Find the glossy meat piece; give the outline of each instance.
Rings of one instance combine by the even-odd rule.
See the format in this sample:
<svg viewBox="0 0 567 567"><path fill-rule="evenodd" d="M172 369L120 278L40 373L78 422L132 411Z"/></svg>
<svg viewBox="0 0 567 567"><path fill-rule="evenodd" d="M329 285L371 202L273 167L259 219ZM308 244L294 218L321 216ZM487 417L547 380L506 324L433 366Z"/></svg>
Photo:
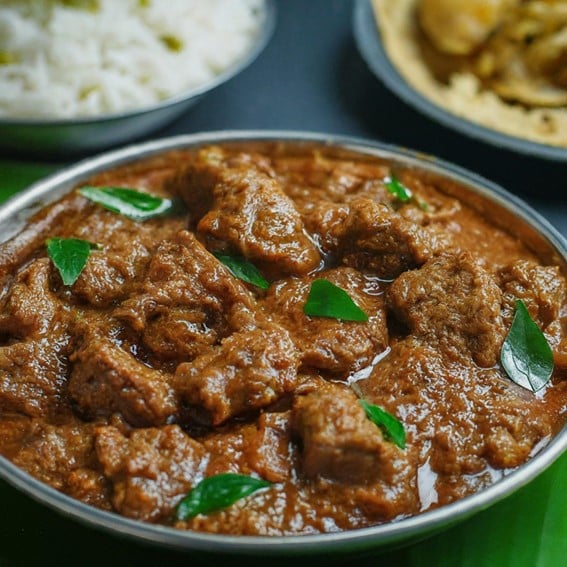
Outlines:
<svg viewBox="0 0 567 567"><path fill-rule="evenodd" d="M51 411L56 411L63 397L67 364L65 359L68 343L68 336L58 336L59 341L44 339L20 342L0 347L0 408L6 412L16 411L32 417L47 416Z"/></svg>
<svg viewBox="0 0 567 567"><path fill-rule="evenodd" d="M45 415L57 409L64 390L66 367L66 357L69 340L68 326L69 322L69 311L63 308L63 301L51 290L52 268L47 258L41 258L31 262L18 276L3 300L3 313L0 317L0 335L9 337L9 341L0 348L0 407L5 411L17 411L29 416Z"/></svg>
<svg viewBox="0 0 567 567"><path fill-rule="evenodd" d="M276 272L303 274L315 269L320 263L319 252L305 231L301 218L292 200L286 196L278 182L256 162L255 157L246 154L227 157L220 148L207 148L200 151L194 163L189 166L185 182L180 191L191 212L195 213L198 220L197 232L206 238L211 247L236 252L266 268ZM209 210L201 217L204 203Z"/></svg>
<svg viewBox="0 0 567 567"><path fill-rule="evenodd" d="M108 306L114 301L122 298L127 293L126 283L133 275L130 267L124 259L116 256L93 251L90 255L86 266L73 286L73 293L83 301L99 307ZM133 250L127 257L131 259Z"/></svg>
<svg viewBox="0 0 567 567"><path fill-rule="evenodd" d="M302 472L309 478L325 478L341 482L362 484L375 482L379 479L387 479L392 472L393 462L403 458L403 454L392 444L384 440L382 433L367 417L354 392L345 387L337 385L330 385L313 393L298 397L294 404L292 416L292 428L302 441Z"/></svg>
<svg viewBox="0 0 567 567"><path fill-rule="evenodd" d="M205 352L235 330L253 327L257 318L254 299L244 285L229 272L227 268L205 249L192 233L181 231L173 238L163 241L152 256L143 280L130 296L114 310L113 316L129 326L135 333L140 335L143 343L153 354L161 359L191 360Z"/></svg>
<svg viewBox="0 0 567 567"><path fill-rule="evenodd" d="M324 254L331 258L337 255L340 243L346 229L346 222L348 218L350 210L349 206L344 203L333 203L323 200L318 201L308 201L304 206L301 213L303 221L307 230Z"/></svg>
<svg viewBox="0 0 567 567"><path fill-rule="evenodd" d="M83 301L99 307L106 307L128 295L135 280L143 273L152 252L160 241L173 235L182 228L182 219L171 218L169 223L165 224L162 219L150 219L141 224L122 216L108 211L100 206L92 204L94 211L75 228L71 236L95 243L101 248L92 250L86 266L73 288L73 293Z"/></svg>
<svg viewBox="0 0 567 567"><path fill-rule="evenodd" d="M297 370L299 362L299 356L287 331L277 325L267 324L254 329L235 333L224 339L220 345L210 352L200 356L192 362L180 364L177 368L173 382L174 387L181 400L192 407L196 412L195 417L203 422L218 425L235 416L266 407L280 398L284 394L292 391L297 382Z"/></svg>
<svg viewBox="0 0 567 567"><path fill-rule="evenodd" d="M423 231L419 225L405 219L386 205L361 197L350 204L350 211L340 243L340 252L344 264L362 270L372 271L381 278L392 279L404 271L421 265L431 256L436 248L427 233Z"/></svg>
<svg viewBox="0 0 567 567"><path fill-rule="evenodd" d="M409 441L406 451L408 459L427 469L435 495L434 502L438 504L446 503L493 482L499 473L492 470L516 466L525 460L530 452L551 433L550 425L543 402L499 374L498 368L485 369L471 378L469 362L455 358L453 352L426 344L412 337L394 343L390 353L378 363L368 379L357 383L365 398L400 416L405 426ZM468 481L461 480L470 474Z"/></svg>
<svg viewBox="0 0 567 567"><path fill-rule="evenodd" d="M84 198L74 193L70 193L49 207L42 209L31 217L30 222L16 235L2 244L0 248L0 280L3 285L9 282L14 272L21 270L25 263L34 257L39 249L44 247L46 239L53 236L59 236L61 227L69 229L74 223L83 220L87 203Z"/></svg>
<svg viewBox="0 0 567 567"><path fill-rule="evenodd" d="M292 474L293 466L290 445L291 441L290 420L290 411L280 413L270 412L262 413L258 419L255 433L244 448L245 456L250 465L259 476L271 482L283 482L289 480Z"/></svg>
<svg viewBox="0 0 567 567"><path fill-rule="evenodd" d="M355 302L369 317L368 322L353 322L321 317L311 317L304 314L303 308L308 296L313 277L295 278L279 282L271 287L263 304L268 312L273 313L277 321L289 330L293 340L301 355L301 362L304 367L314 368L331 374L336 378L344 378L370 364L373 358L388 346L388 331L386 325L386 316L379 284L351 268L339 268L318 273L316 278L325 278L346 291Z"/></svg>
<svg viewBox="0 0 567 567"><path fill-rule="evenodd" d="M68 393L84 415L91 419L102 416L108 417L117 411L132 425L142 426L163 424L177 411L177 405L174 394L168 383L165 375L159 371L148 367L108 339L87 331L82 335L82 345L70 355L72 367L68 385Z"/></svg>
<svg viewBox="0 0 567 567"><path fill-rule="evenodd" d="M115 427L107 426L98 428L96 432L96 452L105 474L113 484L112 503L116 510L128 517L153 522L169 517L178 503L195 484L206 461L207 456L201 444L187 436L178 425L171 425L160 428L136 429L128 437Z"/></svg>
<svg viewBox="0 0 567 567"><path fill-rule="evenodd" d="M256 420L236 420L229 425L225 425L207 432L200 440L210 456L205 473L206 477L229 472L238 472L255 475L275 483L289 481L295 473L295 463L296 445L291 441L290 411L273 411L269 410L261 410Z"/></svg>
<svg viewBox="0 0 567 567"><path fill-rule="evenodd" d="M0 454L8 459L12 459L14 455L21 449L23 440L28 437L32 426L33 419L17 413L4 415L4 417L0 422L0 438L2 441L0 448Z"/></svg>
<svg viewBox="0 0 567 567"><path fill-rule="evenodd" d="M94 452L94 425L79 423L60 425L47 425L35 419L31 424L21 450L13 458L14 463L22 467L36 478L51 485L60 490L67 490L73 472L95 466L96 460Z"/></svg>
<svg viewBox="0 0 567 567"><path fill-rule="evenodd" d="M505 306L505 317L510 323L515 311L515 299L523 300L532 317L544 330L560 316L560 312L566 296L566 284L557 266L542 266L528 260L519 260L501 270L499 274L500 284L503 290Z"/></svg>
<svg viewBox="0 0 567 567"><path fill-rule="evenodd" d="M491 466L500 469L514 468L525 462L537 448L537 444L551 435L551 429L539 416L535 415L533 404L526 404L517 399L511 399L498 417L494 416L489 423L484 425L485 443L486 450L485 457Z"/></svg>
<svg viewBox="0 0 567 567"><path fill-rule="evenodd" d="M466 253L459 255L445 255L431 260L417 270L407 271L394 281L387 294L388 304L397 318L407 326L413 335L431 344L436 344L459 359L468 351L477 364L486 367L494 366L499 358L500 349L506 332L501 315L502 293L495 280L473 257Z"/></svg>
<svg viewBox="0 0 567 567"><path fill-rule="evenodd" d="M34 339L45 337L56 322L55 320L57 315L61 318L60 301L52 290L50 284L53 271L50 262L46 257L34 261L18 274L9 291L3 300L3 310L0 316L0 333L6 333L13 337Z"/></svg>

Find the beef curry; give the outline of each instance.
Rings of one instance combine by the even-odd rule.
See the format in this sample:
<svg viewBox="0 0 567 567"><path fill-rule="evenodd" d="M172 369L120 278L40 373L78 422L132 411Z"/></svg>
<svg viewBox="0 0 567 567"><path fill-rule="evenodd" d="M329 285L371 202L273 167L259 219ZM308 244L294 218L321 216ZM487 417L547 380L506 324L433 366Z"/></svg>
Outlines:
<svg viewBox="0 0 567 567"><path fill-rule="evenodd" d="M559 259L543 245L536 254L532 242L490 218L495 205L468 193L454 181L380 158L310 144L264 143L220 145L173 151L101 173L35 215L23 231L0 247L0 273L3 281L0 309L0 452L35 478L85 503L138 520L215 533L276 535L333 532L393 521L438 507L479 491L530 459L563 426L567 404L566 280ZM532 389L512 378L503 365L502 352L520 304L541 331L554 356L551 380ZM142 221L97 203L83 187L128 188L171 204L163 213ZM49 244L88 242L88 256L70 283ZM198 498L225 493L230 482L238 484L234 498L209 506Z"/></svg>

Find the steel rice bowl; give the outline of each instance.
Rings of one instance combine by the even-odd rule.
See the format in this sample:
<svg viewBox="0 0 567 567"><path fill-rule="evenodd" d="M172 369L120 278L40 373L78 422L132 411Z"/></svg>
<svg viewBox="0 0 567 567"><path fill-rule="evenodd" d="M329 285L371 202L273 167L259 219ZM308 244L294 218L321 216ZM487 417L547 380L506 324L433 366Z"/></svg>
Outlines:
<svg viewBox="0 0 567 567"><path fill-rule="evenodd" d="M304 555L352 554L398 546L426 537L451 526L491 506L525 485L549 467L567 448L567 424L547 445L528 461L492 485L471 496L416 516L371 527L341 532L310 535L276 536L244 536L222 535L180 530L133 520L92 507L61 493L32 477L4 458L0 456L0 477L30 497L81 523L143 543L185 551L263 557L286 557ZM312 133L269 131L224 131L181 136L131 146L82 161L33 185L0 207L0 240L4 241L22 228L27 218L39 208L55 200L89 177L96 173L171 150L192 148L207 144L229 142L284 142L323 146L342 151L359 153L384 158L400 164L442 176L463 185L470 202L481 201L505 216L505 222L511 220L532 245L547 248L551 258L565 270L567 266L567 240L542 217L517 197L482 177L456 166L422 154L367 140Z"/></svg>
<svg viewBox="0 0 567 567"><path fill-rule="evenodd" d="M0 150L16 153L25 157L36 156L54 158L85 154L121 145L139 138L171 123L213 90L241 72L255 60L267 45L274 31L276 20L276 6L274 0L265 0L263 10L259 17L259 32L246 53L223 71L207 82L151 105L125 112L73 118L52 119L14 118L0 116Z"/></svg>

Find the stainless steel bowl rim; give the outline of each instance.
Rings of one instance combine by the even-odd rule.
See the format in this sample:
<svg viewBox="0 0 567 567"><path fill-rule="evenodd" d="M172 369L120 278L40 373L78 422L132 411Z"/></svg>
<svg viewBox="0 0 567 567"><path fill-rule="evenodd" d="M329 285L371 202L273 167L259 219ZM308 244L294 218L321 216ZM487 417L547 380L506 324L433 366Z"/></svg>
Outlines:
<svg viewBox="0 0 567 567"><path fill-rule="evenodd" d="M28 495L78 521L107 531L164 547L213 553L282 556L360 551L396 544L425 535L462 520L490 506L528 483L554 462L567 448L567 423L550 443L529 461L494 484L473 495L445 506L406 519L365 528L335 533L281 536L233 536L186 531L140 522L92 507L63 494L35 479L4 458L0 456L0 476ZM310 132L282 131L221 131L178 136L130 146L86 159L40 181L13 197L0 207L0 240L5 240L16 228L10 220L19 216L19 223L25 222L25 212L36 208L38 203L62 194L86 178L100 171L170 150L188 148L216 142L252 141L314 142L399 161L411 166L431 171L456 180L508 210L539 231L567 263L567 240L544 218L522 200L494 183L463 168L423 153L365 139Z"/></svg>
<svg viewBox="0 0 567 567"><path fill-rule="evenodd" d="M256 59L266 46L274 32L276 20L276 7L275 0L264 0L264 5L261 24L258 35L254 40L248 51L224 70L203 84L179 93L150 105L115 113L106 113L86 116L50 119L27 117L16 117L0 116L0 126L31 126L36 127L79 126L107 122L119 121L147 114L183 103L187 101L201 96L233 77L248 66Z"/></svg>

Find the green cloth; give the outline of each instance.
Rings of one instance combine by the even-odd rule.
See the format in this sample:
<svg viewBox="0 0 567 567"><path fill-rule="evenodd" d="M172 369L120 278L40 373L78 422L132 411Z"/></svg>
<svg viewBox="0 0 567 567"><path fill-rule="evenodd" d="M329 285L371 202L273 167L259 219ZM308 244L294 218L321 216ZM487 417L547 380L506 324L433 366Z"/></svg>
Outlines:
<svg viewBox="0 0 567 567"><path fill-rule="evenodd" d="M1 203L16 192L28 186L38 180L57 170L60 166L49 164L32 164L20 162L4 161L0 161L0 201Z"/></svg>
<svg viewBox="0 0 567 567"><path fill-rule="evenodd" d="M503 501L459 524L424 541L376 556L350 560L346 564L358 567L375 566L418 567L560 567L567 564L567 491L563 488L567 480L567 454L531 483ZM191 554L183 554L161 549L150 548L85 527L37 504L0 480L0 499L3 511L0 521L0 565L124 565L189 565L196 567L204 564ZM41 177L58 169L55 165L33 165L5 161L0 163L0 200L4 199ZM295 558L285 563L297 567L304 565L318 565L320 560ZM230 565L243 561L233 558L220 559ZM265 560L261 564L270 565L273 561Z"/></svg>

